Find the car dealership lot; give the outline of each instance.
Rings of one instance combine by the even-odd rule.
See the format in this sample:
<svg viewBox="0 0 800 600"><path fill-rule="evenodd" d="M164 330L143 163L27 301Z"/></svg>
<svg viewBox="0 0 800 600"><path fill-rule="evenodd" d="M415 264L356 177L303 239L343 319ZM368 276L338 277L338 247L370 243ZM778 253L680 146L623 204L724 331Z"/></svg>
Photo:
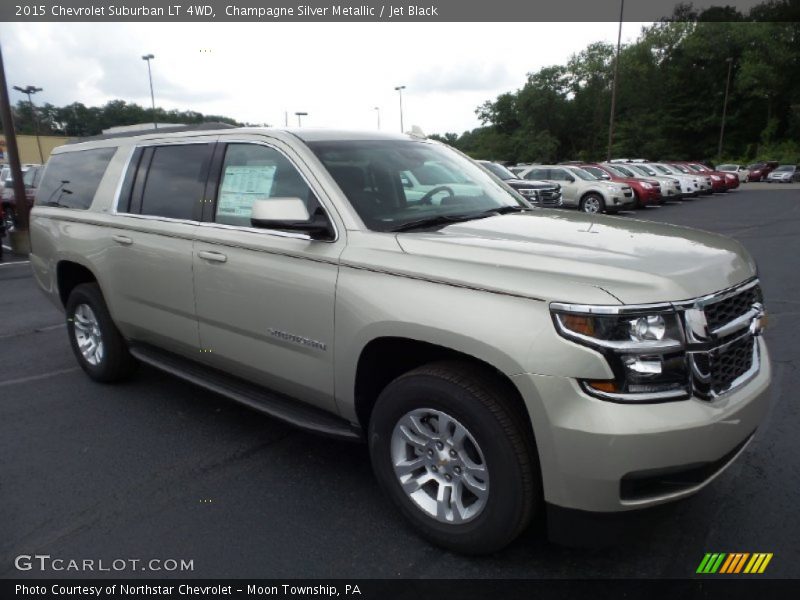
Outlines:
<svg viewBox="0 0 800 600"><path fill-rule="evenodd" d="M774 367L771 410L755 439L737 462L699 495L653 514L633 541L600 550L571 550L543 540L540 522L505 551L493 557L472 559L441 551L421 540L399 520L373 480L366 448L309 435L146 367L124 385L104 386L93 383L76 367L59 314L34 287L27 264L0 267L0 507L0 574L7 577L42 574L16 571L12 560L19 554L49 554L67 559L166 558L194 560L194 577L572 577L687 576L693 574L705 552L773 552L767 576L796 576L800 547L795 494L800 485L797 396L790 391L799 385L800 350L795 340L800 314L800 278L796 277L800 242L800 185L746 184L737 191L625 214L619 218L642 218L718 231L738 238L757 259L771 322L767 334ZM51 572L55 576L85 576L93 573Z"/></svg>

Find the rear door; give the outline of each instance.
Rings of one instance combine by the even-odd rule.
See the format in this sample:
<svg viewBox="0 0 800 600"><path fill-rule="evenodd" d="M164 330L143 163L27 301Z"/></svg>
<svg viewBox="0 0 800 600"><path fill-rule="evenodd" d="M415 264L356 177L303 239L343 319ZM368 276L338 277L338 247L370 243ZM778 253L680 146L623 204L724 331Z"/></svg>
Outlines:
<svg viewBox="0 0 800 600"><path fill-rule="evenodd" d="M194 285L192 267L193 240L202 212L205 186L216 138L203 136L137 147L134 151L122 185L116 208L115 227L108 229L109 263L113 266L106 275L110 284L104 292L111 295L109 304L115 308L115 319L129 337L194 357L198 354L199 340L194 301Z"/></svg>

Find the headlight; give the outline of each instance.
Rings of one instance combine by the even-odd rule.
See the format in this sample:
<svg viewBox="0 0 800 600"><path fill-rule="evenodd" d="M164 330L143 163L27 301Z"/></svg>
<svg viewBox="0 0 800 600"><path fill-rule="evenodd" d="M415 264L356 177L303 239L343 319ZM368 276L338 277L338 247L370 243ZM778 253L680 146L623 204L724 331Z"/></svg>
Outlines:
<svg viewBox="0 0 800 600"><path fill-rule="evenodd" d="M598 314L584 311L585 307L553 304L551 308L557 331L562 337L597 350L604 356L614 376L612 380L580 380L582 388L591 395L606 400L621 402L647 402L685 399L689 397L689 378L683 333L679 316L672 310L623 313L619 314Z"/></svg>
<svg viewBox="0 0 800 600"><path fill-rule="evenodd" d="M642 188L647 189L651 189L652 187L652 185L646 182L642 182L641 184Z"/></svg>
<svg viewBox="0 0 800 600"><path fill-rule="evenodd" d="M719 181L720 179L720 177L716 175L712 175L710 176L713 181Z"/></svg>
<svg viewBox="0 0 800 600"><path fill-rule="evenodd" d="M538 194L537 190L533 189L518 189L519 192L522 196L535 198L539 195Z"/></svg>

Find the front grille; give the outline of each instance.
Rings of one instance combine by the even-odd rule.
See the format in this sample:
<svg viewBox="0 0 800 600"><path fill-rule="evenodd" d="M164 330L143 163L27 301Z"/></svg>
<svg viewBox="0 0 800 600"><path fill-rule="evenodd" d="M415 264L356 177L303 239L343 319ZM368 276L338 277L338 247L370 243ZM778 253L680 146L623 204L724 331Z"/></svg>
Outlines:
<svg viewBox="0 0 800 600"><path fill-rule="evenodd" d="M561 198L561 194L559 190L555 188L551 188L549 189L542 189L538 190L539 197L539 201L542 205L551 206L555 206L559 204Z"/></svg>
<svg viewBox="0 0 800 600"><path fill-rule="evenodd" d="M709 329L713 331L726 324L749 311L754 303L763 301L763 298L760 286L756 285L735 295L717 302L705 306L705 314Z"/></svg>
<svg viewBox="0 0 800 600"><path fill-rule="evenodd" d="M722 295L720 300L705 300L700 313L705 322L705 334L701 334L698 340L695 333L697 322L692 310L686 311L687 327L687 335L692 334L694 341L705 344L707 349L690 351L689 358L693 375L693 387L696 395L709 401L743 382L748 374L753 374L757 369L757 341L750 329L752 321L741 322L735 331L726 333L722 336L714 333L752 310L755 305L763 301L760 287L756 283L731 295Z"/></svg>
<svg viewBox="0 0 800 600"><path fill-rule="evenodd" d="M696 389L701 397L708 397L712 395L718 395L727 391L738 378L746 374L753 367L754 341L752 335L746 335L723 350L716 350L706 353L698 353L693 356L695 370L695 374L700 376L701 381L697 381Z"/></svg>

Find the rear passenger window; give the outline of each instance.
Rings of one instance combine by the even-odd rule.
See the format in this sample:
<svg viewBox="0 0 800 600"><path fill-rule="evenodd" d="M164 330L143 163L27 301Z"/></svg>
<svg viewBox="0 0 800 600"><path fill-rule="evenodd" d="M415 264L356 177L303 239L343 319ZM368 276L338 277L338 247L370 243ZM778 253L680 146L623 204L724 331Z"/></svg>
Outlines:
<svg viewBox="0 0 800 600"><path fill-rule="evenodd" d="M216 207L215 222L230 225L249 227L253 203L257 200L267 200L273 198L298 197L306 203L309 214L313 215L320 206L315 196L298 171L286 157L273 148L256 144L228 144L223 164Z"/></svg>
<svg viewBox="0 0 800 600"><path fill-rule="evenodd" d="M48 161L36 195L35 204L42 206L55 206L79 209L89 209L97 189L109 163L116 151L116 147L111 147L54 154Z"/></svg>
<svg viewBox="0 0 800 600"><path fill-rule="evenodd" d="M141 202L140 214L188 220L199 220L199 212L204 190L212 148L211 144L190 144L162 146L155 147L144 184Z"/></svg>

